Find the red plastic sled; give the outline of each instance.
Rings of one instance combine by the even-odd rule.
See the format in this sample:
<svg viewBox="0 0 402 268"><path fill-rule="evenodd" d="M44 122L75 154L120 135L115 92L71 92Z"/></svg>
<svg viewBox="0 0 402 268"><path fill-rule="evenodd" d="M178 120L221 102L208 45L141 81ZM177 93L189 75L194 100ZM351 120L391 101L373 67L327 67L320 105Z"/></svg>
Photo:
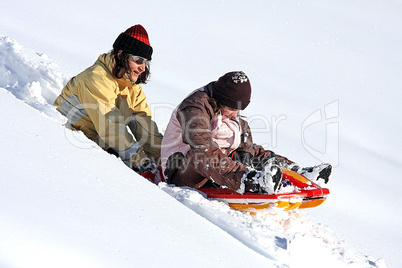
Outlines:
<svg viewBox="0 0 402 268"><path fill-rule="evenodd" d="M289 193L282 193L269 195L265 194L250 193L240 194L230 189L216 188L203 188L198 190L206 194L208 199L223 201L224 202L234 209L242 211L255 213L271 207L278 207L286 210L311 208L321 205L326 199L329 194L329 190L326 188L321 188L320 186L301 175L293 171L285 169L282 169L283 179L289 181L292 191ZM141 174L143 176L153 182L158 183L161 181L165 181L160 166L156 175L149 172Z"/></svg>
<svg viewBox="0 0 402 268"><path fill-rule="evenodd" d="M267 195L265 194L249 193L241 194L229 189L198 189L206 194L209 199L219 200L224 202L234 209L249 212L257 212L272 207L278 207L286 210L290 210L298 208L302 209L315 207L321 205L326 200L329 190L325 188L321 188L320 186L297 173L286 169L282 169L284 179L290 182L294 189L291 193L284 193Z"/></svg>

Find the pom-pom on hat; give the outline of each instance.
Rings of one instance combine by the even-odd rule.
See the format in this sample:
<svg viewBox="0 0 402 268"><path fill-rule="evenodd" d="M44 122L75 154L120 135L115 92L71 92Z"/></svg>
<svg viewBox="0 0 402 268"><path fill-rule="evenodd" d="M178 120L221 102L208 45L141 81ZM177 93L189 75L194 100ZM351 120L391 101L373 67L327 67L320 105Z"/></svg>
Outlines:
<svg viewBox="0 0 402 268"><path fill-rule="evenodd" d="M214 84L214 90L212 96L222 104L230 108L239 110L243 110L247 107L250 102L251 94L251 85L249 80L245 73L241 71L236 71L227 73L218 79Z"/></svg>
<svg viewBox="0 0 402 268"><path fill-rule="evenodd" d="M153 49L150 44L147 32L143 26L138 24L129 28L118 36L113 45L114 50L122 50L123 52L131 54L136 56L140 56L147 59L147 60L151 60L152 58Z"/></svg>

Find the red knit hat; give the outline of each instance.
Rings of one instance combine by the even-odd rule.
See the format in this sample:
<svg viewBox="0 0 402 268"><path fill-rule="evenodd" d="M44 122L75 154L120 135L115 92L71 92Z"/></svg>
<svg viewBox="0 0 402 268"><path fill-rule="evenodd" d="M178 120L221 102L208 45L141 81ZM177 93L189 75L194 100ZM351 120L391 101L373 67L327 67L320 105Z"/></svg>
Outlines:
<svg viewBox="0 0 402 268"><path fill-rule="evenodd" d="M231 108L239 110L243 110L247 107L250 102L251 94L251 85L248 78L244 72L240 71L236 71L227 73L218 79L214 84L214 90L212 96L222 104Z"/></svg>
<svg viewBox="0 0 402 268"><path fill-rule="evenodd" d="M116 50L122 50L127 53L137 56L141 56L151 61L153 50L150 44L147 32L143 26L138 24L129 28L125 32L120 34L114 42L113 47Z"/></svg>

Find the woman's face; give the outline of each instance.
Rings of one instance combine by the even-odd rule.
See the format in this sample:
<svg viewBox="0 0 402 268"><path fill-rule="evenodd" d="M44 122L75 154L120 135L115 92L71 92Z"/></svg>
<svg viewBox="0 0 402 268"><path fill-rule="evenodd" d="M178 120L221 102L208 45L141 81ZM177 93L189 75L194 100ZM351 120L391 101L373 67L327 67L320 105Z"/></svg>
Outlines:
<svg viewBox="0 0 402 268"><path fill-rule="evenodd" d="M222 119L237 119L239 111L240 110L233 109L226 106L225 106L221 108L220 111L222 115Z"/></svg>
<svg viewBox="0 0 402 268"><path fill-rule="evenodd" d="M145 70L145 61L142 61L142 63L143 64L139 64L141 61L137 60L134 60L132 56L130 56L128 60L128 69L126 73L131 82L136 82L141 73L143 73Z"/></svg>

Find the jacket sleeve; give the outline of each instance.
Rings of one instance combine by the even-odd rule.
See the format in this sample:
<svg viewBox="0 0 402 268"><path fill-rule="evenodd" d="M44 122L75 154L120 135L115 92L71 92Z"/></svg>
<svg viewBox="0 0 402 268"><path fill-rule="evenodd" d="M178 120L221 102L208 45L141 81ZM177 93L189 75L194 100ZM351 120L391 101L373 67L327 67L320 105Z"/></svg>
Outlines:
<svg viewBox="0 0 402 268"><path fill-rule="evenodd" d="M197 100L197 98L187 98L182 102L177 111L177 118L181 126L182 130L182 134L183 142L190 145L193 148L204 146L211 146L215 147L217 146L212 140L210 128L210 123L212 119L213 115L213 110L211 106L203 101Z"/></svg>
<svg viewBox="0 0 402 268"><path fill-rule="evenodd" d="M117 108L115 103L116 97L115 91L117 86L110 77L97 76L95 75L89 79L81 80L79 87L79 96L80 100L84 106L101 139L100 143L105 143L106 147L110 147L114 149L118 152L120 157L124 160L130 159L136 152L136 148L133 148L134 140L132 136L128 131L121 112Z"/></svg>
<svg viewBox="0 0 402 268"><path fill-rule="evenodd" d="M132 101L131 106L132 109L134 114L143 114L147 116L152 117L152 114L149 105L148 105L146 96L144 91L143 90L141 85L135 85L134 87L133 85L133 90L131 91L133 95L131 97Z"/></svg>
<svg viewBox="0 0 402 268"><path fill-rule="evenodd" d="M161 144L163 136L159 131L156 123L152 120L151 116L148 116L143 113L137 113L139 114L134 114L132 119L128 125L131 131L136 139L141 145L146 154L151 157L156 161L158 161L160 157L161 151Z"/></svg>

